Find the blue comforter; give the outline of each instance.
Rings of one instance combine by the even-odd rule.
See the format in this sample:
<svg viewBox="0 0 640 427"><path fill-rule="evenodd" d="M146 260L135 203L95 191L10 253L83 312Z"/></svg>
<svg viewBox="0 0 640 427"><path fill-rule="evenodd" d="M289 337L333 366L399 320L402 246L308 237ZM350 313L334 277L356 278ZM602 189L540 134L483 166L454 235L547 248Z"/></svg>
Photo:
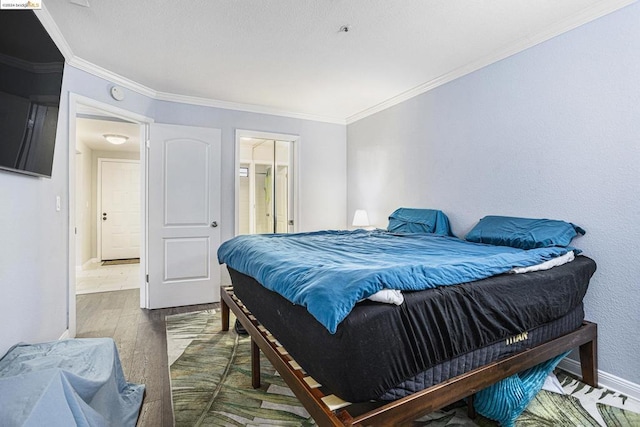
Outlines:
<svg viewBox="0 0 640 427"><path fill-rule="evenodd" d="M508 247L466 242L457 238L424 233L410 234L393 234L381 230L373 231L356 230L352 231L327 231L293 234L248 235L238 236L222 244L218 251L219 262L254 278L265 287L278 293L293 303L303 306L332 333L336 332L338 325L349 313L358 301L386 288L404 290L419 290L474 281L506 272L513 268L535 265L566 253L570 249L557 247L526 250Z"/></svg>

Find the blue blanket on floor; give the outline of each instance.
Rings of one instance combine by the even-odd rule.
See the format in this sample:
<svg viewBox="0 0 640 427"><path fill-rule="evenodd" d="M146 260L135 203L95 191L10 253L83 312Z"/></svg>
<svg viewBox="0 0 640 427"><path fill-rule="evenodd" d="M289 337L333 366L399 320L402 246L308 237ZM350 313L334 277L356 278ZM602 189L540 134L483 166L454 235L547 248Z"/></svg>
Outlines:
<svg viewBox="0 0 640 427"><path fill-rule="evenodd" d="M481 415L499 422L502 427L514 427L515 422L542 388L546 378L569 352L566 352L520 373L506 378L482 390L475 395L474 407Z"/></svg>
<svg viewBox="0 0 640 427"><path fill-rule="evenodd" d="M357 302L383 289L419 290L474 281L507 272L512 268L535 265L566 253L569 249L557 247L526 250L468 242L457 238L425 233L395 234L379 230L373 231L358 230L354 231L324 231L293 234L245 235L236 237L222 244L218 251L219 262L253 278L267 288L278 293L293 303L303 306L332 333L336 332L338 325L349 313Z"/></svg>
<svg viewBox="0 0 640 427"><path fill-rule="evenodd" d="M19 344L11 348L0 361L0 426L61 426L135 426L143 397L145 385L131 384L125 380L115 342L109 338L71 339L31 345Z"/></svg>

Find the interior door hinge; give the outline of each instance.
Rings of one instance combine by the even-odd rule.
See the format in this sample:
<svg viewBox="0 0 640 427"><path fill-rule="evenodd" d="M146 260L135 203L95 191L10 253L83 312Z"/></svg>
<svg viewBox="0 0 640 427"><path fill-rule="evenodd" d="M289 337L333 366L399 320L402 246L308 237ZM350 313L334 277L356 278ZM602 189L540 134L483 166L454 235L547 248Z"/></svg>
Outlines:
<svg viewBox="0 0 640 427"><path fill-rule="evenodd" d="M146 148L149 149L150 147L150 140L147 140L145 143Z"/></svg>
<svg viewBox="0 0 640 427"><path fill-rule="evenodd" d="M149 283L149 274L147 274L146 277L146 282Z"/></svg>

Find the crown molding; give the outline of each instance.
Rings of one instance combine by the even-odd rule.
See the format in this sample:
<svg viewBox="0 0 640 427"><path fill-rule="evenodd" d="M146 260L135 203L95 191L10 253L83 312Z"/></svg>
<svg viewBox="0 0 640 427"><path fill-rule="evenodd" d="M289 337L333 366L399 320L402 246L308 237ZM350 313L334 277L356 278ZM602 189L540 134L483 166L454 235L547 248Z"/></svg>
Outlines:
<svg viewBox="0 0 640 427"><path fill-rule="evenodd" d="M75 56L68 61L69 65L110 82L116 85L121 86L145 96L156 99L158 92L148 87L115 73L76 56Z"/></svg>
<svg viewBox="0 0 640 427"><path fill-rule="evenodd" d="M68 65L153 99L165 101L218 108L222 109L255 113L272 115L291 118L346 125L346 119L298 112L292 112L264 106L231 102L212 99L160 92L108 70L74 55L71 48L43 3L42 9L34 11L65 58Z"/></svg>
<svg viewBox="0 0 640 427"><path fill-rule="evenodd" d="M638 0L609 0L599 2L577 14L550 26L545 30L535 35L518 40L506 47L436 78L344 119L340 118L287 111L265 106L239 103L161 92L155 90L112 72L74 55L55 22L43 4L42 9L34 11L62 53L69 65L141 94L157 100L212 107L230 110L272 115L298 119L347 125L384 110L450 82L550 39L636 2Z"/></svg>
<svg viewBox="0 0 640 427"><path fill-rule="evenodd" d="M543 31L528 37L517 40L506 47L427 82L378 104L346 118L347 125L384 110L459 78L541 43L578 27L636 2L638 0L610 0L597 3L579 13L548 27Z"/></svg>
<svg viewBox="0 0 640 427"><path fill-rule="evenodd" d="M167 93L162 92L158 92L154 99L166 101L185 103L193 105L198 105L245 112L273 115L284 117L346 125L346 120L340 118L303 113L286 111L270 107L252 104L247 104L197 97Z"/></svg>
<svg viewBox="0 0 640 427"><path fill-rule="evenodd" d="M230 110L272 115L291 118L346 125L345 119L331 117L286 111L264 106L255 105L230 102L206 98L175 94L157 91L120 75L98 66L81 58L73 56L67 63L72 66L81 70L148 97L157 100L224 109Z"/></svg>

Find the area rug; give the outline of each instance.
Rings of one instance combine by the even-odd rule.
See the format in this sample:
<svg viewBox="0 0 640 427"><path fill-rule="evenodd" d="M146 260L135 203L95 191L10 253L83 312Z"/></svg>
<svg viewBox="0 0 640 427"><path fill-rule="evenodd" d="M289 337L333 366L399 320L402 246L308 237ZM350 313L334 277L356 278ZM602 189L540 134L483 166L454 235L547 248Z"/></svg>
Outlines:
<svg viewBox="0 0 640 427"><path fill-rule="evenodd" d="M110 260L102 261L102 266L118 265L135 264L139 264L141 259L137 258L132 258L130 259L126 259Z"/></svg>
<svg viewBox="0 0 640 427"><path fill-rule="evenodd" d="M261 357L262 387L254 390L251 386L250 353L250 342L247 336L238 336L232 328L229 332L220 332L220 313L213 310L166 316L168 357L175 422L176 426L315 426L315 423L265 357ZM517 420L515 425L520 427L547 426L582 426L586 427L617 426L640 426L640 402L617 393L601 388L595 389L558 370L556 375L565 394L542 390ZM416 419L413 426L443 427L447 426L494 427L496 423L481 417L471 421L466 415L466 406L461 403Z"/></svg>

